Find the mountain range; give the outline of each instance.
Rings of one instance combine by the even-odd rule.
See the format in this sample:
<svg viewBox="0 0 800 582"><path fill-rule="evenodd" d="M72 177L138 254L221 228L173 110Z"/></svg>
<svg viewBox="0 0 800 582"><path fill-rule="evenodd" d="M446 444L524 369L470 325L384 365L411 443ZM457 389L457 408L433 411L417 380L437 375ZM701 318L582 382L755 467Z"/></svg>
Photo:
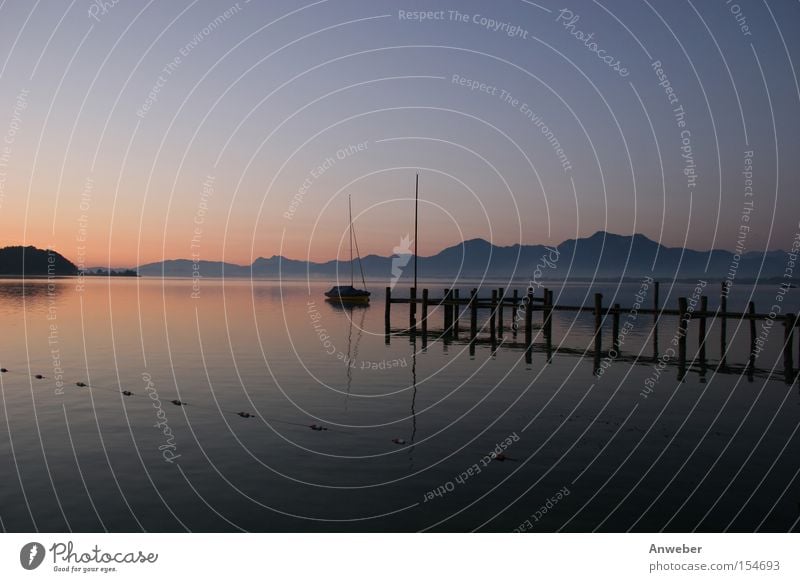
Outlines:
<svg viewBox="0 0 800 582"><path fill-rule="evenodd" d="M622 235L600 231L589 237L566 240L557 246L529 245L498 246L482 239L474 239L446 248L432 256L418 257L419 275L427 279L446 278L507 278L528 279L536 276L541 279L557 279L589 277L611 278L651 276L666 279L694 278L723 279L733 272L736 278L767 278L783 276L790 255L784 251L746 252L739 255L723 250L702 251L664 246L640 234ZM169 260L141 265L137 269L140 276L192 277L198 274L202 277L313 278L350 279L350 261L309 262L274 256L267 258L259 257L250 266L214 261ZM383 256L369 255L361 259L366 278L390 281L394 266L400 273L398 280L407 281L413 278L413 258L408 255ZM356 279L360 278L359 267L355 264Z"/></svg>

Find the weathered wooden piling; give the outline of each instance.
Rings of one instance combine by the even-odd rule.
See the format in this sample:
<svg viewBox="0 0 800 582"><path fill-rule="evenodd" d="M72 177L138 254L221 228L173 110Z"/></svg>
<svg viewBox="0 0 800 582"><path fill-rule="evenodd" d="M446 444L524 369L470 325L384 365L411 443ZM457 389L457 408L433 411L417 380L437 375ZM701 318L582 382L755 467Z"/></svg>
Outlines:
<svg viewBox="0 0 800 582"><path fill-rule="evenodd" d="M429 291L427 288L423 288L422 293L422 306L421 321L423 337L427 335L427 327L428 309Z"/></svg>
<svg viewBox="0 0 800 582"><path fill-rule="evenodd" d="M543 329L546 326L548 313L546 308L549 296L549 292L548 288L543 288L543 298L542 302L543 306L542 313L542 325Z"/></svg>
<svg viewBox="0 0 800 582"><path fill-rule="evenodd" d="M612 331L612 346L614 351L618 354L620 346L619 343L619 332L620 310L620 304L616 303L613 308Z"/></svg>
<svg viewBox="0 0 800 582"><path fill-rule="evenodd" d="M452 322L453 306L451 303L453 299L451 289L447 289L445 292L443 301L444 323L445 334L452 334Z"/></svg>
<svg viewBox="0 0 800 582"><path fill-rule="evenodd" d="M678 301L679 305L679 327L678 331L679 349L679 362L683 365L685 365L686 359L686 349L687 341L686 339L688 326L687 303L687 297L680 297Z"/></svg>
<svg viewBox="0 0 800 582"><path fill-rule="evenodd" d="M519 301L518 294L518 290L514 288L512 295L512 333L515 338L518 331L518 316L517 318Z"/></svg>
<svg viewBox="0 0 800 582"><path fill-rule="evenodd" d="M475 355L475 342L477 334L477 303L478 299L477 294L477 289L472 289L470 293L469 307L470 309L470 332L469 353L471 357Z"/></svg>
<svg viewBox="0 0 800 582"><path fill-rule="evenodd" d="M721 285L720 304L720 355L720 365L725 368L726 365L727 349L727 290L726 284L724 281Z"/></svg>
<svg viewBox="0 0 800 582"><path fill-rule="evenodd" d="M594 298L594 306L593 310L594 316L594 339L593 362L593 374L600 374L600 368L602 345L602 294L598 293L595 293Z"/></svg>
<svg viewBox="0 0 800 582"><path fill-rule="evenodd" d="M490 314L490 337L493 344L494 344L496 337L496 323L498 307L497 300L498 293L496 289L493 289L491 295L491 301L490 305L491 309Z"/></svg>
<svg viewBox="0 0 800 582"><path fill-rule="evenodd" d="M701 362L705 362L706 358L707 321L708 301L707 296L703 295L700 300L700 308L701 314L698 329L698 336L699 358Z"/></svg>
<svg viewBox="0 0 800 582"><path fill-rule="evenodd" d="M458 302L459 298L459 291L456 287L452 292L451 296L456 303L453 307L452 315L453 319L452 323L453 331L453 335L456 340L458 338L459 330L459 321L460 317L461 307L460 303Z"/></svg>
<svg viewBox="0 0 800 582"><path fill-rule="evenodd" d="M796 324L796 320L794 315L787 315L784 319L784 344L783 348L784 364L784 369L787 379L793 377L793 344L794 328Z"/></svg>
<svg viewBox="0 0 800 582"><path fill-rule="evenodd" d="M498 333L501 338L503 336L504 328L504 305L505 293L503 288L498 288Z"/></svg>
<svg viewBox="0 0 800 582"><path fill-rule="evenodd" d="M528 347L532 344L532 325L533 303L533 287L528 288L525 316L525 342Z"/></svg>
<svg viewBox="0 0 800 582"><path fill-rule="evenodd" d="M548 289L545 295L544 309L547 313L547 315L544 332L547 360L548 364L552 358L552 322L553 300L553 291Z"/></svg>
<svg viewBox="0 0 800 582"><path fill-rule="evenodd" d="M409 320L409 327L411 331L416 331L416 288L411 286L409 295L410 299Z"/></svg>
<svg viewBox="0 0 800 582"><path fill-rule="evenodd" d="M658 281L654 282L653 295L653 320L655 324L658 320L659 313L659 290L660 286Z"/></svg>
<svg viewBox="0 0 800 582"><path fill-rule="evenodd" d="M450 308L450 322L452 327L458 316L460 307L457 302L458 298L458 294L457 290L451 288L449 291L449 295L451 303Z"/></svg>
<svg viewBox="0 0 800 582"><path fill-rule="evenodd" d="M756 330L755 307L754 302L750 301L748 304L748 313L750 317L749 321L750 333L750 354L749 367L751 370L755 368L756 352Z"/></svg>
<svg viewBox="0 0 800 582"><path fill-rule="evenodd" d="M655 281L653 285L653 328L652 332L653 342L653 360L657 359L659 350L658 336L659 304L660 301L659 296L660 285L658 281Z"/></svg>
<svg viewBox="0 0 800 582"><path fill-rule="evenodd" d="M594 330L595 334L594 339L594 346L595 354L599 355L602 349L602 297L603 297L601 293L595 293L594 298Z"/></svg>
<svg viewBox="0 0 800 582"><path fill-rule="evenodd" d="M388 342L388 334L390 333L391 321L391 305L392 291L391 287L386 287L385 292L385 335L387 335L387 344Z"/></svg>
<svg viewBox="0 0 800 582"><path fill-rule="evenodd" d="M653 352L652 356L654 360L658 358L659 348L659 343L658 339L659 327L657 323L653 325L652 336Z"/></svg>
<svg viewBox="0 0 800 582"><path fill-rule="evenodd" d="M706 379L706 352L707 332L708 300L707 296L703 295L700 300L700 306L701 314L698 329L698 340L699 362L699 379L701 383L705 383Z"/></svg>
<svg viewBox="0 0 800 582"><path fill-rule="evenodd" d="M477 294L477 289L473 289L471 292L470 301L470 309L471 313L470 318L470 336L471 340L475 339L477 335L477 322L478 310L477 301L478 303Z"/></svg>

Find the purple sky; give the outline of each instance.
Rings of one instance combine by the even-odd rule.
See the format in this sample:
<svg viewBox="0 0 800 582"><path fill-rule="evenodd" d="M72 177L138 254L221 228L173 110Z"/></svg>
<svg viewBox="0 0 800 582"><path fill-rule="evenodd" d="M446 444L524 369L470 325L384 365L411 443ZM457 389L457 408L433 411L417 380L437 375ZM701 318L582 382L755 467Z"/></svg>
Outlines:
<svg viewBox="0 0 800 582"><path fill-rule="evenodd" d="M800 18L798 3L714 2L571 3L567 5L509 0L497 2L278 1L256 2L32 2L9 0L0 10L0 244L51 245L75 261L120 266L180 257L248 263L255 257L275 254L320 260L347 253L347 195L351 195L361 253L388 255L413 228L413 183L417 168L421 176L421 254L428 254L477 236L499 244L552 243L602 230L626 234L639 232L670 246L734 249L743 231L747 251L790 247L800 219L799 178L800 93L792 64L800 61L796 28Z"/></svg>

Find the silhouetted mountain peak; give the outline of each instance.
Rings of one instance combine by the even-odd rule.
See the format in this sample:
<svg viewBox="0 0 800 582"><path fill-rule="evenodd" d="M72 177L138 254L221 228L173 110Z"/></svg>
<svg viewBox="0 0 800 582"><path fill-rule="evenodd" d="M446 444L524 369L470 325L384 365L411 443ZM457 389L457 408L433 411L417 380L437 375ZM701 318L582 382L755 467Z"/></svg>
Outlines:
<svg viewBox="0 0 800 582"><path fill-rule="evenodd" d="M482 238L472 238L474 239L469 239L462 242L461 245L455 245L458 246L470 247L487 248L493 246L490 242Z"/></svg>
<svg viewBox="0 0 800 582"><path fill-rule="evenodd" d="M77 275L79 271L77 266L57 252L50 249L45 250L30 246L11 246L0 249L0 275L56 276L64 276Z"/></svg>
<svg viewBox="0 0 800 582"><path fill-rule="evenodd" d="M705 251L666 247L641 234L624 235L600 230L587 237L567 240L557 245L561 259L547 271L547 277L637 277L646 275L668 278L703 276L708 277L723 277L729 267L732 253L723 250ZM541 245L523 245L497 246L482 238L473 238L448 247L433 255L419 257L419 272L425 278L454 277L525 277L537 265L546 249ZM209 262L202 263L202 276L287 277L318 277L333 278L350 269L349 259L337 259L321 262L292 259L272 254L269 258L259 257L248 266ZM786 254L782 251L772 251L767 253L747 253L742 256L739 272L741 277L774 276L782 272ZM398 275L392 255L384 257L372 254L361 258L366 277L389 280ZM165 262L140 267L140 273L153 275L190 276L191 262L184 264L170 264ZM401 268L399 278L408 279L414 273L410 264ZM763 270L759 271L762 258L765 262Z"/></svg>

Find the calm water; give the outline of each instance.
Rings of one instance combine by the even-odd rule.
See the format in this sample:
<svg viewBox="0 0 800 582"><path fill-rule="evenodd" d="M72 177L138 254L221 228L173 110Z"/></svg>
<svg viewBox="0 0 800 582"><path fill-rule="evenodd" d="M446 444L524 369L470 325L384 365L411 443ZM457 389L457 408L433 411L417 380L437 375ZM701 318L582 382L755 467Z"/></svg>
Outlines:
<svg viewBox="0 0 800 582"><path fill-rule="evenodd" d="M592 358L580 356L591 344L591 315L556 314L551 357L538 346L528 364L521 348L479 344L471 356L467 344L429 338L426 347L402 335L383 340L383 296L377 292L369 309L341 310L322 301L322 284L204 280L198 298L192 299L191 280L91 279L80 293L73 279L54 282L0 281L0 351L2 406L0 441L0 518L6 531L217 531L464 530L510 531L520 526L531 531L786 530L799 528L800 397L796 383L787 386L780 374L783 330L778 324L770 331L753 379L739 373L713 373L719 354L718 326L711 324L706 377L695 364L681 382L673 360L654 378L654 364L617 359L597 377ZM606 303L633 304L639 284L555 287L557 302L590 304L593 291L603 291ZM634 319L622 347L623 356L653 356L650 314ZM729 320L730 365L746 363L749 326ZM661 300L674 307L679 295L691 296L693 285L661 286ZM760 286L753 296L760 313L775 302L777 286ZM674 317L659 325L659 346L665 351L675 331ZM728 308L741 310L753 289L735 289ZM400 328L407 320L407 306L395 305L392 324ZM798 290L789 290L782 309L798 309ZM695 322L689 328L688 356L697 354ZM430 328L441 328L441 312L432 313ZM487 456L499 445L505 461ZM715 307L717 288L709 287L710 305ZM647 399L641 394L649 378L652 386Z"/></svg>

